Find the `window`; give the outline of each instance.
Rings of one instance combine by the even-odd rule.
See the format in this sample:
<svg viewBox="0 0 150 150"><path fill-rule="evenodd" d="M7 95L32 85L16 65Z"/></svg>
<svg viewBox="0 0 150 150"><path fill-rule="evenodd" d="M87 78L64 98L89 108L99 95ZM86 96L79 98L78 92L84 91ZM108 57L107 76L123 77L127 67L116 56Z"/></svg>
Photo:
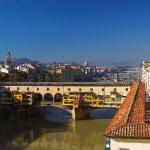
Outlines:
<svg viewBox="0 0 150 150"><path fill-rule="evenodd" d="M90 88L91 93L93 90L93 88Z"/></svg>
<svg viewBox="0 0 150 150"><path fill-rule="evenodd" d="M82 91L82 88L79 88L79 91Z"/></svg>
<svg viewBox="0 0 150 150"><path fill-rule="evenodd" d="M102 91L105 91L104 87L103 89L102 87Z"/></svg>
<svg viewBox="0 0 150 150"><path fill-rule="evenodd" d="M37 88L37 91L39 91L39 88Z"/></svg>
<svg viewBox="0 0 150 150"><path fill-rule="evenodd" d="M10 90L10 87L6 88L9 90Z"/></svg>
<svg viewBox="0 0 150 150"><path fill-rule="evenodd" d="M19 89L21 88L17 87L17 91L21 90Z"/></svg>
<svg viewBox="0 0 150 150"><path fill-rule="evenodd" d="M27 91L29 91L29 87L27 87Z"/></svg>
<svg viewBox="0 0 150 150"><path fill-rule="evenodd" d="M47 88L47 91L49 91L49 88Z"/></svg>
<svg viewBox="0 0 150 150"><path fill-rule="evenodd" d="M128 91L128 88L126 88L126 91Z"/></svg>
<svg viewBox="0 0 150 150"><path fill-rule="evenodd" d="M60 88L57 88L57 91L60 91Z"/></svg>
<svg viewBox="0 0 150 150"><path fill-rule="evenodd" d="M118 89L114 88L114 92L118 91L116 90Z"/></svg>
<svg viewBox="0 0 150 150"><path fill-rule="evenodd" d="M68 87L68 91L71 91L70 87L69 89Z"/></svg>

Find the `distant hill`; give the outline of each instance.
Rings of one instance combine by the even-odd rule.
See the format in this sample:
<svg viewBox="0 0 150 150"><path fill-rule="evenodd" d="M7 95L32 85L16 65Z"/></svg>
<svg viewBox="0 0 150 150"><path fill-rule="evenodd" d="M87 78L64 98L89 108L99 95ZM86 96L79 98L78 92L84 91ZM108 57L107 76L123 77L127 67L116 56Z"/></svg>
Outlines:
<svg viewBox="0 0 150 150"><path fill-rule="evenodd" d="M16 66L21 64L28 63L26 62L33 64L41 64L39 61L31 60L27 58L20 58L16 59L12 59L12 64Z"/></svg>

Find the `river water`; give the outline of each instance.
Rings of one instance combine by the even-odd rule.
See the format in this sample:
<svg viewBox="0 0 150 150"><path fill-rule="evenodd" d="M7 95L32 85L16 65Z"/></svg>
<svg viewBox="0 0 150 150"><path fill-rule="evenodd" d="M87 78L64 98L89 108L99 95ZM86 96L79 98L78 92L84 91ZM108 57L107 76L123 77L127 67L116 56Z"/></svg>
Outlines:
<svg viewBox="0 0 150 150"><path fill-rule="evenodd" d="M103 135L105 129L116 111L112 109L99 109L91 112L91 119L87 120L77 121L72 121L70 114L62 110L45 108L41 111L40 115L28 118L25 118L17 120L13 120L6 118L1 118L0 129L0 150L104 150L105 144L105 138Z"/></svg>

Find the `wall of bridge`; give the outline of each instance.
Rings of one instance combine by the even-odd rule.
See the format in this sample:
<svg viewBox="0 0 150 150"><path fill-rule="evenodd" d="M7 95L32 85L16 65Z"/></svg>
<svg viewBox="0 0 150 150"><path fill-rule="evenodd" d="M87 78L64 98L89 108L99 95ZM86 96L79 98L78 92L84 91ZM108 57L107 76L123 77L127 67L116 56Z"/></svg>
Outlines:
<svg viewBox="0 0 150 150"><path fill-rule="evenodd" d="M80 92L78 91L87 92L91 92L91 91L97 94L98 95L110 95L110 91L111 92L115 90L122 95L125 96L127 95L130 89L130 85L123 85L115 86L117 85L103 86L85 86L72 86L74 85L66 86L45 86L47 85L42 86L38 86L34 85L35 86L27 85L12 85L7 86L9 85L5 86L1 86L1 88L0 90L7 90L9 89L11 91L30 92L41 93L43 97L46 93L49 93L53 95L53 98L57 93L64 94L72 91L73 92Z"/></svg>

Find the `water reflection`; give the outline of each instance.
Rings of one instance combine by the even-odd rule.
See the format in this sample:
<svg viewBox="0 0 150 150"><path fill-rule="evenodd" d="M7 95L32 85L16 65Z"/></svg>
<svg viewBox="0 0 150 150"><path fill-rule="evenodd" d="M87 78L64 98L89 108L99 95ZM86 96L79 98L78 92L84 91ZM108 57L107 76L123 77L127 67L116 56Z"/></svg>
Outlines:
<svg viewBox="0 0 150 150"><path fill-rule="evenodd" d="M63 132L56 132L58 133L52 132L54 133L50 132L45 134L44 135L37 139L28 146L27 150L38 149L49 149L47 148L54 150L92 150L90 149L97 150L103 150L104 148L105 139L104 139L103 135L105 127L108 123L110 121L106 120L100 120L102 121L97 120L93 120L90 122L86 120L87 121L80 121L76 122L72 121L70 124L70 126L67 131Z"/></svg>
<svg viewBox="0 0 150 150"><path fill-rule="evenodd" d="M105 140L103 134L106 127L109 122L109 119L103 119L106 118L102 114L107 112L112 114L110 116L114 114L115 110L98 110L91 113L91 117L94 119L94 115L97 119L99 115L102 119L93 120L75 121L71 120L67 122L60 123L56 123L52 122L49 120L50 116L45 118L48 118L48 120L42 118L38 116L32 117L33 118L24 119L17 121L13 121L5 118L0 124L0 150L6 150L10 149L17 150L92 150L104 150L104 146ZM49 115L49 112L46 112L47 115Z"/></svg>

